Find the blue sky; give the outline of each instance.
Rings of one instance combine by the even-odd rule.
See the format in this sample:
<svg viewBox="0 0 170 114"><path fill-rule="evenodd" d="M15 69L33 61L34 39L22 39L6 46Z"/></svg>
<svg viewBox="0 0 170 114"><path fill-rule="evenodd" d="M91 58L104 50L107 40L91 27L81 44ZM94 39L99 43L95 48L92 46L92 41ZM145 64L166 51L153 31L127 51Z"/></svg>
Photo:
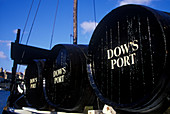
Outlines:
<svg viewBox="0 0 170 114"><path fill-rule="evenodd" d="M21 34L22 34L24 27L28 14L32 1L33 0L0 0L0 67L2 67L8 71L11 71L12 64L13 62L10 58L10 43L15 41L16 37L16 29L21 29ZM37 16L32 30L28 44L29 45L47 49L51 48L50 47L50 42L52 31L55 13L57 4L57 0L41 0L41 2ZM73 0L59 0L59 4L58 7L54 34L52 47L57 44L68 44L72 43L72 39L69 35L73 33ZM115 8L125 4L140 4L148 6L158 10L170 12L169 3L170 5L170 0L95 0L96 20L96 24L100 22L101 19L108 13ZM78 44L88 44L90 40L92 34L95 27L93 0L78 0ZM39 0L34 0L34 3L30 15L26 29L24 33L23 39L21 43L25 45L30 29L38 4Z"/></svg>

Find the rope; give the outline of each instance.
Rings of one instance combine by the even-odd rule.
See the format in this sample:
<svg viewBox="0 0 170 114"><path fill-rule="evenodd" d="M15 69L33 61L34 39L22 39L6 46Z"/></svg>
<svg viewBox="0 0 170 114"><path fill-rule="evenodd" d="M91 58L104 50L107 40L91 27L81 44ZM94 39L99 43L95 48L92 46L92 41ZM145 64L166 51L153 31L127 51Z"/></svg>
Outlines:
<svg viewBox="0 0 170 114"><path fill-rule="evenodd" d="M22 42L23 36L25 32L25 31L28 21L31 11L34 1L35 0L32 0L31 7L30 7L28 15L24 26L23 32L21 37L20 44Z"/></svg>
<svg viewBox="0 0 170 114"><path fill-rule="evenodd" d="M93 2L94 14L95 26L96 28L96 11L95 4L95 0L93 0Z"/></svg>
<svg viewBox="0 0 170 114"><path fill-rule="evenodd" d="M35 20L38 12L41 1L42 0L40 0L35 14L31 27L30 31L29 32L28 39L27 37L26 45L27 45L32 31Z"/></svg>
<svg viewBox="0 0 170 114"><path fill-rule="evenodd" d="M55 15L53 26L51 37L50 46L50 50L52 45L54 32L56 19L58 10L59 0L57 0L57 5Z"/></svg>
<svg viewBox="0 0 170 114"><path fill-rule="evenodd" d="M29 34L27 38L26 45L27 45L32 31L35 20L38 12L41 1L42 0L40 0L38 4L38 6L33 20L30 31L29 30ZM23 32L21 37L21 41L20 42L22 41L24 32L25 32L25 30L28 20L30 14L33 4L34 0L33 0L31 6L30 10L29 11L28 18L27 16L26 24L25 24ZM22 54L21 61L22 61L25 54L25 49ZM18 73L20 70L20 66L19 64Z"/></svg>

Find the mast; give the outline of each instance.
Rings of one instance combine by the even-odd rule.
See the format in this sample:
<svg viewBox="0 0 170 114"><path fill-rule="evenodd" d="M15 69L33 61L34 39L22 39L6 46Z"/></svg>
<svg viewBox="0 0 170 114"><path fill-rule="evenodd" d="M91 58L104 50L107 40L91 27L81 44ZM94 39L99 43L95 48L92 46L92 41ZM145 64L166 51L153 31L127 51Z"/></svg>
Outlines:
<svg viewBox="0 0 170 114"><path fill-rule="evenodd" d="M73 13L73 44L77 44L77 0L74 0Z"/></svg>

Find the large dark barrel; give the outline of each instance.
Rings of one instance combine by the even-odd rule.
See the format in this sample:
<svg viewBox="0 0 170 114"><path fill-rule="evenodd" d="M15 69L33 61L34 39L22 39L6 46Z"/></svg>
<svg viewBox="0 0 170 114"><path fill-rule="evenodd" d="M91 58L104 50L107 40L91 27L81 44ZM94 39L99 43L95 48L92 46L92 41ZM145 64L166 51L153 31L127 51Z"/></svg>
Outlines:
<svg viewBox="0 0 170 114"><path fill-rule="evenodd" d="M44 98L43 91L43 79L42 74L44 66L45 60L33 60L32 62L28 64L25 75L26 89L26 95L27 105L35 108L41 108L45 106L46 102Z"/></svg>
<svg viewBox="0 0 170 114"><path fill-rule="evenodd" d="M153 112L160 112L169 106L170 78L170 70L167 69L170 68L169 59L169 52L170 24L170 16L166 13L159 11L153 9L148 7L137 5L125 5L113 10L103 18L101 22L99 23L92 36L91 40L89 44L88 55L88 71L89 77L91 84L97 95L104 104L110 105L119 111L134 112L148 113Z"/></svg>
<svg viewBox="0 0 170 114"><path fill-rule="evenodd" d="M88 77L86 68L86 64L87 52L88 46L84 45L65 45L59 44L54 47L51 51L49 58L46 63L44 74L45 72L44 89L45 97L49 105L56 109L57 110L71 112L81 112L83 111L85 106L92 106L94 101L94 96L95 96L88 80Z"/></svg>

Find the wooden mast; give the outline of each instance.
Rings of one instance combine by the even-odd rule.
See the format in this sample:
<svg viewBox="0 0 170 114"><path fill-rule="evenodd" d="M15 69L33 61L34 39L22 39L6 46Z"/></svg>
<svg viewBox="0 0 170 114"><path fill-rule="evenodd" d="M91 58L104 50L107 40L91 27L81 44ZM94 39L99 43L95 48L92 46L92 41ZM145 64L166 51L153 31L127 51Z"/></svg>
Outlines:
<svg viewBox="0 0 170 114"><path fill-rule="evenodd" d="M73 44L77 44L77 0L74 0L73 13Z"/></svg>

